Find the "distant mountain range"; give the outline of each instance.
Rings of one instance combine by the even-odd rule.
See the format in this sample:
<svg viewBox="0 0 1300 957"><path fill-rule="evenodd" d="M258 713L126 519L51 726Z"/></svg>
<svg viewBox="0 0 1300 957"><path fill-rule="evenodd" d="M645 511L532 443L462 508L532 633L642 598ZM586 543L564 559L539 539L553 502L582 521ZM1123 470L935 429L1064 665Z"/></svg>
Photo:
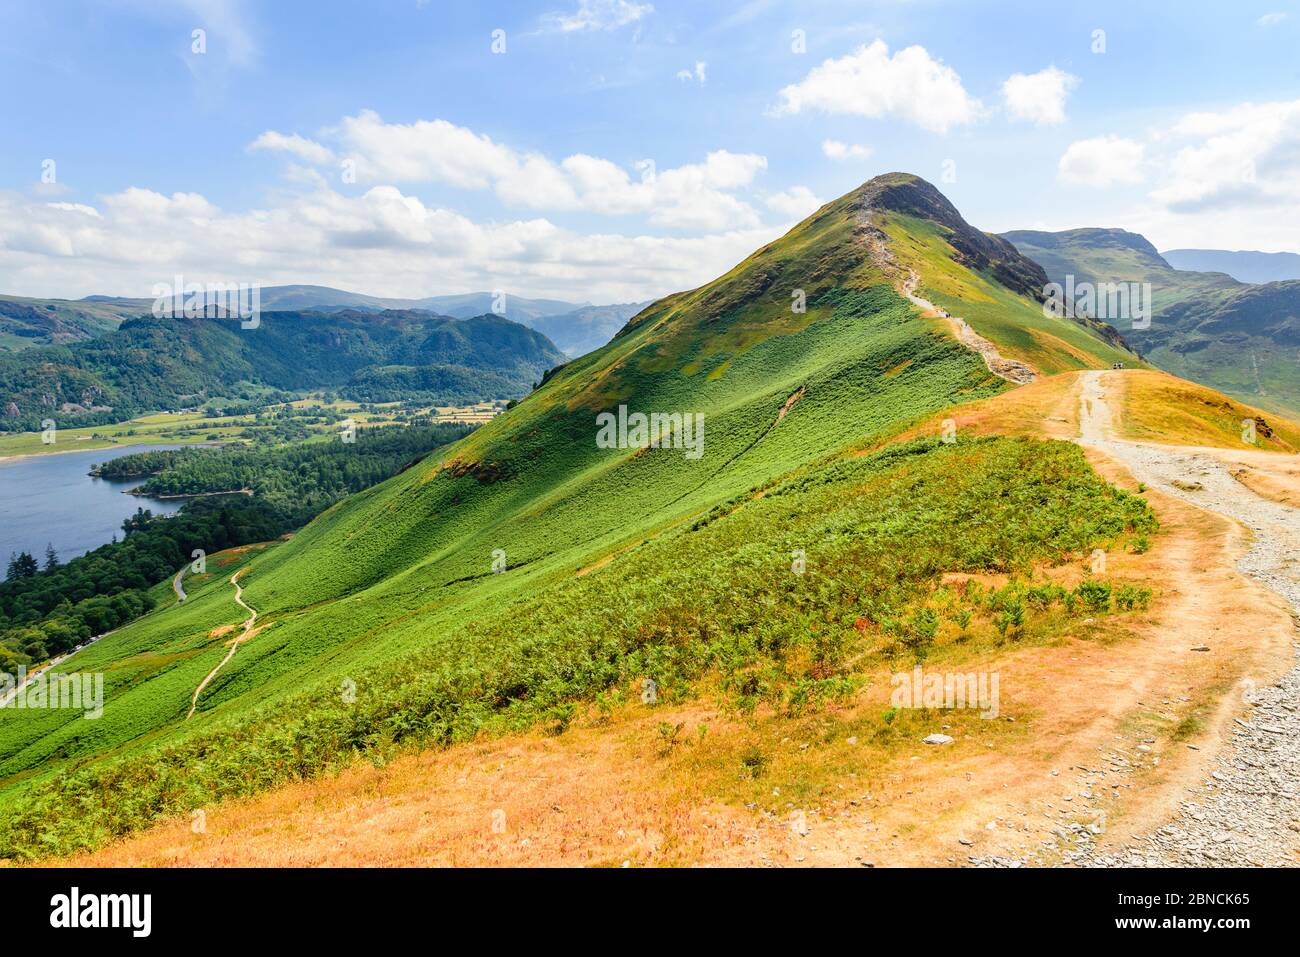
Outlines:
<svg viewBox="0 0 1300 957"><path fill-rule="evenodd" d="M1300 280L1300 254L1286 252L1270 253L1254 251L1236 251L1205 249L1175 249L1162 252L1163 258L1176 270L1225 273L1238 281L1255 284L1293 280Z"/></svg>
<svg viewBox="0 0 1300 957"><path fill-rule="evenodd" d="M1163 369L1259 406L1294 416L1300 409L1300 280L1254 284L1239 281L1223 271L1203 272L1177 269L1143 236L1120 229L1090 228L1057 232L1013 231L1002 235L1043 268L1052 281L1064 284L1070 275L1076 283L1150 282L1154 309L1149 329L1120 327L1123 334L1148 360Z"/></svg>
<svg viewBox="0 0 1300 957"><path fill-rule="evenodd" d="M119 422L146 411L201 406L213 399L247 398L268 392L331 389L359 401L383 402L406 398L440 404L512 398L526 394L551 369L567 360L543 334L507 319L490 315L458 319L418 310L328 312L263 311L258 329L244 331L237 320L138 317L126 320L118 329L87 341L35 348L0 358L0 431L40 430L42 419L53 418L60 428Z"/></svg>
<svg viewBox="0 0 1300 957"><path fill-rule="evenodd" d="M494 314L542 331L568 356L577 356L603 345L646 303L617 304L600 306L557 300L535 299L484 292L410 299L377 297L323 286L287 285L260 289L262 311L351 310L373 312L388 310L421 310L458 319ZM94 295L78 300L40 299L0 295L0 352L92 339L116 328L127 319L151 313L153 299Z"/></svg>

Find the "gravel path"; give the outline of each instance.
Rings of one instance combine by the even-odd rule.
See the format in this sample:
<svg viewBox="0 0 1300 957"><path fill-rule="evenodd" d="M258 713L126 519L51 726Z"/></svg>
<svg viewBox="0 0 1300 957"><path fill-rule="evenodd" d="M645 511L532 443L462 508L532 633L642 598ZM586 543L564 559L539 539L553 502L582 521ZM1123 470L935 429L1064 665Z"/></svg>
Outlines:
<svg viewBox="0 0 1300 957"><path fill-rule="evenodd" d="M1300 837L1300 648L1297 644L1297 664L1275 686L1248 689L1249 720L1236 719L1232 735L1200 789L1182 803L1173 821L1123 847L1099 850L1092 841L1099 828L1073 824L1058 833L1073 849L1064 853L1063 862L1086 867L1168 866L1295 866ZM1136 479L1165 493L1241 522L1253 531L1253 546L1238 562L1239 570L1282 595L1300 617L1300 510L1263 499L1235 480L1221 461L1205 454L1118 440L1111 435L1111 409L1106 405L1102 372L1090 372L1084 378L1080 414L1080 444L1095 447L1124 463ZM1105 771L1084 773L1079 784L1086 792L1104 787ZM1022 866L1027 861L993 857L972 860L978 866ZM1114 753L1106 757L1111 774L1125 772L1126 756Z"/></svg>
<svg viewBox="0 0 1300 957"><path fill-rule="evenodd" d="M1000 377L1016 384L1027 384L1036 381L1037 373L1025 363L1002 356L994 344L974 331L965 319L952 316L945 310L914 293L919 280L918 273L911 271L901 290L908 300L924 310L936 313L946 319L959 343L981 356L989 370Z"/></svg>

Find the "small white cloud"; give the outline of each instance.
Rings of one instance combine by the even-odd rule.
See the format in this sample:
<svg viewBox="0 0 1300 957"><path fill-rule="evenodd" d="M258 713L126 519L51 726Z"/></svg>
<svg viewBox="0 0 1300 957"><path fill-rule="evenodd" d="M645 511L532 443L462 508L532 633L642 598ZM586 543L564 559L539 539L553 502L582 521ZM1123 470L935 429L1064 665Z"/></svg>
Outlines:
<svg viewBox="0 0 1300 957"><path fill-rule="evenodd" d="M817 109L827 113L856 115L874 118L896 115L932 132L945 133L952 127L974 122L980 114L981 104L967 93L957 72L935 59L922 46L910 46L891 56L885 41L877 40L841 58L827 60L811 70L801 82L787 86L779 92L779 101L772 111L775 115L797 114L806 109Z"/></svg>
<svg viewBox="0 0 1300 957"><path fill-rule="evenodd" d="M868 159L874 151L872 147L858 144L849 144L833 139L825 139L821 145L822 151L826 157L837 161Z"/></svg>
<svg viewBox="0 0 1300 957"><path fill-rule="evenodd" d="M544 15L543 22L548 28L561 32L598 31L611 31L638 21L654 11L653 5L632 0L580 0L577 9L570 14L555 12Z"/></svg>
<svg viewBox="0 0 1300 957"><path fill-rule="evenodd" d="M1140 183L1144 178L1145 147L1140 142L1111 135L1076 141L1067 148L1058 165L1058 176L1063 182L1096 187Z"/></svg>
<svg viewBox="0 0 1300 957"><path fill-rule="evenodd" d="M703 61L697 61L694 66L693 70L689 69L683 69L678 71L676 75L677 79L683 81L695 81L702 85L706 82L706 74L707 64Z"/></svg>
<svg viewBox="0 0 1300 957"><path fill-rule="evenodd" d="M296 133L288 135L268 130L260 135L247 147L249 151L281 151L288 152L310 163L323 165L333 161L334 155L329 149Z"/></svg>
<svg viewBox="0 0 1300 957"><path fill-rule="evenodd" d="M803 219L822 206L824 204L807 186L797 185L787 190L767 196L765 201L768 207L781 214L791 219Z"/></svg>
<svg viewBox="0 0 1300 957"><path fill-rule="evenodd" d="M102 218L98 210L91 206L83 204L66 202L53 202L45 204L50 208L65 211L75 212L97 218Z"/></svg>
<svg viewBox="0 0 1300 957"><path fill-rule="evenodd" d="M1263 15L1256 20L1257 25L1264 27L1275 25L1282 22L1288 18L1288 14L1285 12L1271 12Z"/></svg>
<svg viewBox="0 0 1300 957"><path fill-rule="evenodd" d="M1043 125L1059 124L1065 121L1065 105L1069 92L1078 85L1078 78L1053 66L1033 74L1014 73L1003 83L1002 92L1005 104L1011 118Z"/></svg>

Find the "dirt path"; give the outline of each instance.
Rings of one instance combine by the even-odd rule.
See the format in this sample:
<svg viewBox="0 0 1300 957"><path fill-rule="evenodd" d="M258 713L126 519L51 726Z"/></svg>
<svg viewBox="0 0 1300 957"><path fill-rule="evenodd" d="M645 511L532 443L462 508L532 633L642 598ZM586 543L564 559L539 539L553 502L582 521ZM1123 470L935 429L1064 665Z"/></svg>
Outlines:
<svg viewBox="0 0 1300 957"><path fill-rule="evenodd" d="M1037 373L1025 363L1002 356L992 342L976 333L963 318L951 316L947 311L916 295L915 290L919 280L918 274L913 270L902 286L902 292L910 302L928 312L934 313L946 320L959 342L967 348L980 354L989 370L1000 377L1017 384L1033 383L1038 377Z"/></svg>
<svg viewBox="0 0 1300 957"><path fill-rule="evenodd" d="M1249 719L1233 718L1208 775L1169 811L1167 822L1114 846L1087 842L1064 861L1090 867L1141 866L1295 866L1300 839L1300 669L1297 663L1275 684L1261 688L1247 681L1242 700L1250 708ZM1223 460L1204 451L1123 441L1114 437L1111 406L1107 402L1106 376L1122 373L1088 372L1081 381L1079 442L1119 461L1139 480L1149 487L1246 526L1253 534L1249 549L1236 565L1241 572L1283 597L1300 616L1300 510L1260 496L1238 481ZM991 860L982 863L1003 864L1023 861ZM1243 604L1252 598L1242 593Z"/></svg>
<svg viewBox="0 0 1300 957"><path fill-rule="evenodd" d="M257 611L245 603L242 598L242 589L238 582L239 576L243 573L242 569L231 577L230 582L235 588L235 602L250 613L249 617L244 621L242 633L231 641L229 650L226 655L218 665L212 669L194 691L189 711L186 716L187 721L194 715L199 695L221 669L226 664L231 660L240 644L249 637L257 617Z"/></svg>
<svg viewBox="0 0 1300 957"><path fill-rule="evenodd" d="M182 568L177 572L172 581L172 588L177 597L177 603L184 602L187 597L184 591L181 583L185 570L187 566L182 566Z"/></svg>

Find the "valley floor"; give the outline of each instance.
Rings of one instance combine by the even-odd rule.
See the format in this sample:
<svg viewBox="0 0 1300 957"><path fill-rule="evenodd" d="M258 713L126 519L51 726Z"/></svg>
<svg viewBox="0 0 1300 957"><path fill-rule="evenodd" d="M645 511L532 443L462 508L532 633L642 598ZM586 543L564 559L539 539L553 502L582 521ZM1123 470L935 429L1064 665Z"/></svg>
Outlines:
<svg viewBox="0 0 1300 957"><path fill-rule="evenodd" d="M1150 610L1092 639L1007 650L992 665L1002 674L1002 711L996 720L963 725L948 712L925 720L885 747L870 737L889 695L888 674L876 675L855 705L800 718L739 719L702 702L684 706L627 706L610 715L581 717L560 737L534 733L401 757L382 768L363 763L336 777L291 786L165 823L96 852L57 863L97 866L716 865L807 866L1299 863L1300 771L1293 607L1297 578L1297 476L1289 456L1121 443L1114 439L1108 392L1129 373L1084 373L1040 380L1026 398L1051 411L1037 426L1080 436L1099 472L1130 491L1143 482L1164 529L1150 552L1108 554L1108 573L1140 575L1158 589ZM956 740L927 746L921 738L945 730Z"/></svg>

